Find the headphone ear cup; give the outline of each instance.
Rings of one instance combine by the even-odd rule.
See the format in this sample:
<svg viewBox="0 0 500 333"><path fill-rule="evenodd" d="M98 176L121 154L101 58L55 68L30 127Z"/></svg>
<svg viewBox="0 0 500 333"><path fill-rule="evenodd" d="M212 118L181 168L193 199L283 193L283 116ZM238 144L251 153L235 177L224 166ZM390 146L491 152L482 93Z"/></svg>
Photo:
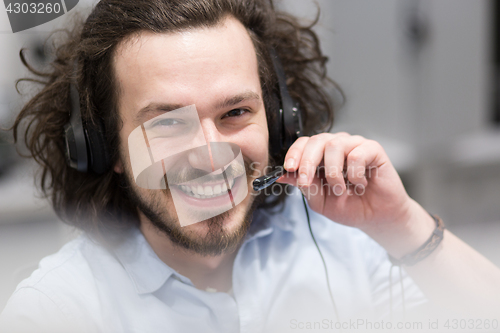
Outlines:
<svg viewBox="0 0 500 333"><path fill-rule="evenodd" d="M277 79L277 84L275 97L278 105L274 125L277 128L269 129L271 146L271 152L278 163L282 163L286 153L295 140L302 135L302 120L300 106L291 97L288 91L284 69L275 49L271 47L269 51ZM279 134L274 133L275 130Z"/></svg>
<svg viewBox="0 0 500 333"><path fill-rule="evenodd" d="M268 118L269 146L269 152L275 163L281 163L283 152L282 138L283 132L283 126L282 111L279 98L277 94L273 94L273 97L271 101L271 105L269 107L270 111L267 112Z"/></svg>
<svg viewBox="0 0 500 333"><path fill-rule="evenodd" d="M90 169L95 173L99 175L103 174L109 169L111 164L111 160L108 145L105 136L104 127L102 122L98 122L94 125L87 123L85 129L90 155L89 169Z"/></svg>
<svg viewBox="0 0 500 333"><path fill-rule="evenodd" d="M64 132L65 152L66 162L70 167L74 169L78 169L78 157L77 150L78 150L75 136L73 128L70 122L64 125Z"/></svg>

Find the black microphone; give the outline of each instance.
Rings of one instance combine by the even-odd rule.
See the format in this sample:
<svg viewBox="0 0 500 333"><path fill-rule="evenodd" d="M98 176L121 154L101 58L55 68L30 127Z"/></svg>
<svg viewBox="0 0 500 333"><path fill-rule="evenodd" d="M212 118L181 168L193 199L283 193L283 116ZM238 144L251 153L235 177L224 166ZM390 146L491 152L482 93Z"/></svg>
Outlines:
<svg viewBox="0 0 500 333"><path fill-rule="evenodd" d="M258 178L253 181L253 187L254 191L259 191L264 189L272 185L273 184L282 176L287 172L281 165L274 170L269 173L268 174Z"/></svg>

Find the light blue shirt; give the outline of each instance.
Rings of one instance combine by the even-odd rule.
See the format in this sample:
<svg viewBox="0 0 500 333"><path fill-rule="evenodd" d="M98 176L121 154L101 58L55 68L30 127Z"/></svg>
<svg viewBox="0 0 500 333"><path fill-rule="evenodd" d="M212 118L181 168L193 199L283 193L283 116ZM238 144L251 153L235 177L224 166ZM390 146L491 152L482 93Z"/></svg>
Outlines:
<svg viewBox="0 0 500 333"><path fill-rule="evenodd" d="M178 273L161 261L138 230L132 230L125 242L109 251L84 234L67 244L57 253L43 259L38 268L30 277L20 283L0 317L0 331L55 332L232 332L296 332L308 326L324 331L329 324L333 331L336 318L328 291L324 267L310 234L300 192L296 191L287 200L284 211L274 214L261 210L255 212L251 228L238 252L234 262L231 293L213 292L196 289L188 278ZM309 210L313 231L327 264L332 293L339 312L341 323L353 318L373 321L389 314L389 277L390 265L385 250L359 230L337 224ZM423 295L408 276L404 274L405 301L407 309L426 301ZM395 270L393 270L393 309L401 308L401 287Z"/></svg>

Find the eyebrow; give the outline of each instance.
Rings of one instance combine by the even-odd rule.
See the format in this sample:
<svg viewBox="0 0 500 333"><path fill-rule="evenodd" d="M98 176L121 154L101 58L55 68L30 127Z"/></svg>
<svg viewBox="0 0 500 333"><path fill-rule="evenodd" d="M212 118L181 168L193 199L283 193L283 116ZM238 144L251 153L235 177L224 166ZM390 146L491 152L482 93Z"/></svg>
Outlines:
<svg viewBox="0 0 500 333"><path fill-rule="evenodd" d="M231 106L236 105L244 101L259 100L261 99L260 95L253 91L247 91L240 94L230 97L226 98L215 106L217 109L221 109L230 107Z"/></svg>
<svg viewBox="0 0 500 333"><path fill-rule="evenodd" d="M216 109L220 109L227 108L245 101L259 100L261 99L260 95L253 91L249 90L231 97L227 97L214 105ZM147 114L151 112L167 112L175 110L187 106L180 104L156 103L151 103L145 107L139 110L139 111L135 117L136 122L141 122L141 119Z"/></svg>

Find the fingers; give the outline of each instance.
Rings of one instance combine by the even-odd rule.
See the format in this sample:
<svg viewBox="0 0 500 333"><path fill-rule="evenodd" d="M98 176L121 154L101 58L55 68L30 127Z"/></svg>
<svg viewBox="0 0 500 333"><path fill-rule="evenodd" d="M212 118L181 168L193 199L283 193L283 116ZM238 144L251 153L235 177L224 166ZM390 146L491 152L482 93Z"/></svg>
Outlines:
<svg viewBox="0 0 500 333"><path fill-rule="evenodd" d="M328 183L333 187L342 189L342 193L345 189L344 169L347 167L344 164L348 155L350 154L352 150L363 143L366 139L360 136L344 136L331 139L326 143L324 160L325 162L325 177Z"/></svg>
<svg viewBox="0 0 500 333"><path fill-rule="evenodd" d="M339 187L344 193L345 187L345 183L343 173L344 163L345 159L344 146L339 139L328 141L325 147L325 177L329 185L335 188Z"/></svg>
<svg viewBox="0 0 500 333"><path fill-rule="evenodd" d="M388 158L383 148L378 142L371 140L366 140L363 144L353 149L347 157L347 177L349 181L355 184L360 184L366 186L371 176L372 178L372 169L380 168L384 163L388 162ZM375 175L379 173L375 173Z"/></svg>
<svg viewBox="0 0 500 333"><path fill-rule="evenodd" d="M326 143L335 138L347 137L350 136L346 133L341 132L336 134L326 133L317 135L310 137L301 137L294 143L287 153L285 160L285 169L290 172L298 171L298 178L297 182L298 186L309 186L313 179L318 166L321 164L324 158L325 147Z"/></svg>
<svg viewBox="0 0 500 333"><path fill-rule="evenodd" d="M319 166L324 167L326 180L329 185L339 190L343 193L346 189L346 179L354 185L367 186L368 182L366 175L367 168L371 166L376 167L380 164L383 159L384 153L382 147L376 142L357 135L352 136L344 132L335 134L327 133L321 134L310 137L301 137L294 143L287 153L285 160L285 169L290 172L299 171L295 174L289 174L282 177L279 181L284 182L301 187L307 187L311 185Z"/></svg>
<svg viewBox="0 0 500 333"><path fill-rule="evenodd" d="M290 172L294 172L298 169L302 156L303 151L310 137L300 137L295 141L289 149L285 157L284 169Z"/></svg>
<svg viewBox="0 0 500 333"><path fill-rule="evenodd" d="M306 144L303 151L302 156L298 170L298 186L309 186L311 183L316 171L318 166L323 160L325 143L328 141L326 136L317 135L310 138Z"/></svg>

